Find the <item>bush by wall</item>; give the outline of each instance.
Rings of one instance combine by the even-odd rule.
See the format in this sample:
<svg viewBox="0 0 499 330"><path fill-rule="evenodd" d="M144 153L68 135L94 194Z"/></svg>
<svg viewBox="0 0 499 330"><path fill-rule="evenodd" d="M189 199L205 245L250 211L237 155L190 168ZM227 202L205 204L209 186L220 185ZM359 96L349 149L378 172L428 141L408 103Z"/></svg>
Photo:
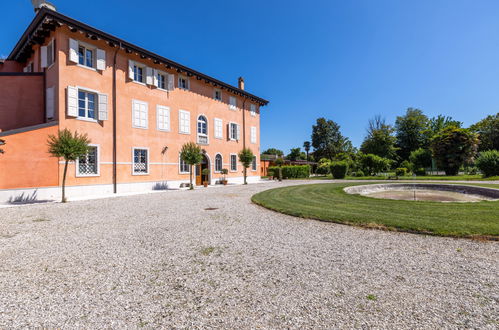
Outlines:
<svg viewBox="0 0 499 330"><path fill-rule="evenodd" d="M478 168L483 173L485 177L495 176L499 175L499 150L490 150L486 151L480 153L478 158L477 158L475 163Z"/></svg>
<svg viewBox="0 0 499 330"><path fill-rule="evenodd" d="M348 163L345 161L335 161L337 162L332 162L330 168L331 173L334 179L341 179L345 178L346 175L348 170Z"/></svg>
<svg viewBox="0 0 499 330"><path fill-rule="evenodd" d="M408 173L408 169L404 167L400 167L402 168L397 168L395 171L396 176L406 176Z"/></svg>
<svg viewBox="0 0 499 330"><path fill-rule="evenodd" d="M295 178L308 178L310 175L310 166L308 165L298 165L296 166L283 166L281 167L282 173L282 178L284 179ZM278 173L279 171L279 167L269 167L269 171L273 171L273 173Z"/></svg>

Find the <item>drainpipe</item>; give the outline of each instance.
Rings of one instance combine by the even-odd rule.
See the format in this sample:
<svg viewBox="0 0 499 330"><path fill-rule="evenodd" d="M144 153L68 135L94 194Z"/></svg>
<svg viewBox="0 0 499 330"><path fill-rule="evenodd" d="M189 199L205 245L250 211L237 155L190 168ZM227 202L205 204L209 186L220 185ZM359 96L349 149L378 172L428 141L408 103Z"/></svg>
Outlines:
<svg viewBox="0 0 499 330"><path fill-rule="evenodd" d="M242 109L243 115L243 149L246 148L246 132L245 113L245 108L246 98L244 98L243 103ZM238 80L238 85L239 89L244 90L244 79L241 77L239 77Z"/></svg>
<svg viewBox="0 0 499 330"><path fill-rule="evenodd" d="M117 191L117 135L117 121L116 117L117 113L117 92L116 79L117 67L116 69L118 51L123 47L120 41L118 49L114 52L113 69L113 92L112 90L113 98L113 191L116 195Z"/></svg>

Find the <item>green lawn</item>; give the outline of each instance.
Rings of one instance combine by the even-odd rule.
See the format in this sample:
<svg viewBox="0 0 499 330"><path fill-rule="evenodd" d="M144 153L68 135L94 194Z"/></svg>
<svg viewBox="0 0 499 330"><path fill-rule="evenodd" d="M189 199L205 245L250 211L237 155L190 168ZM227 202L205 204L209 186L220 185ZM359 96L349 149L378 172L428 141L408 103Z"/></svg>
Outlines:
<svg viewBox="0 0 499 330"><path fill-rule="evenodd" d="M434 176L415 176L417 177L409 176L405 176L399 177L399 180L424 180L461 181L499 181L499 176L485 178L480 175L464 175L452 176L436 175ZM344 180L386 180L389 178L386 176L371 176L355 177L347 176ZM331 175L325 176L314 176L308 179L325 180L333 179Z"/></svg>
<svg viewBox="0 0 499 330"><path fill-rule="evenodd" d="M386 200L348 194L343 191L344 187L357 184L351 183L331 183L329 184L318 184L302 185L279 188L264 191L253 196L252 201L257 204L276 211L295 216L347 224L379 228L444 236L463 237L481 237L491 239L499 239L499 201L485 201L473 203L450 203Z"/></svg>

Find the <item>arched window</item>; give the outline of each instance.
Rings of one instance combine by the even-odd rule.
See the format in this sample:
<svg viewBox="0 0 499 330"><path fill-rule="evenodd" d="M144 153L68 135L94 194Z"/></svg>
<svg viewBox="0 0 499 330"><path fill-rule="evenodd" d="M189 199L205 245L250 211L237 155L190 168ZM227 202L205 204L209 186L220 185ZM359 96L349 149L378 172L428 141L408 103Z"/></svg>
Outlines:
<svg viewBox="0 0 499 330"><path fill-rule="evenodd" d="M207 135L207 121L206 117L203 116L199 116L198 119L198 131L197 129L198 134L203 135Z"/></svg>
<svg viewBox="0 0 499 330"><path fill-rule="evenodd" d="M215 157L215 172L221 172L223 166L222 157L220 154L217 154Z"/></svg>

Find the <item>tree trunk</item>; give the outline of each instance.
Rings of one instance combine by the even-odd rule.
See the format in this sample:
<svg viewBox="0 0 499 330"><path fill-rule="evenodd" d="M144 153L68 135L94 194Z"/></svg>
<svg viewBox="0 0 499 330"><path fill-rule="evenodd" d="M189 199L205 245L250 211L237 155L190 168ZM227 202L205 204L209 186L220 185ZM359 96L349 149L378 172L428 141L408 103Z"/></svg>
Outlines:
<svg viewBox="0 0 499 330"><path fill-rule="evenodd" d="M190 190L194 189L193 187L192 178L193 166L191 163L190 168L190 188L189 188Z"/></svg>
<svg viewBox="0 0 499 330"><path fill-rule="evenodd" d="M248 168L244 167L244 183L246 186L247 182L247 169Z"/></svg>
<svg viewBox="0 0 499 330"><path fill-rule="evenodd" d="M282 170L280 165L279 167L279 180L281 183L282 179Z"/></svg>
<svg viewBox="0 0 499 330"><path fill-rule="evenodd" d="M65 188L66 178L68 163L70 161L66 160L65 161L64 171L63 173L62 190L62 198L61 202L64 203L66 203Z"/></svg>

